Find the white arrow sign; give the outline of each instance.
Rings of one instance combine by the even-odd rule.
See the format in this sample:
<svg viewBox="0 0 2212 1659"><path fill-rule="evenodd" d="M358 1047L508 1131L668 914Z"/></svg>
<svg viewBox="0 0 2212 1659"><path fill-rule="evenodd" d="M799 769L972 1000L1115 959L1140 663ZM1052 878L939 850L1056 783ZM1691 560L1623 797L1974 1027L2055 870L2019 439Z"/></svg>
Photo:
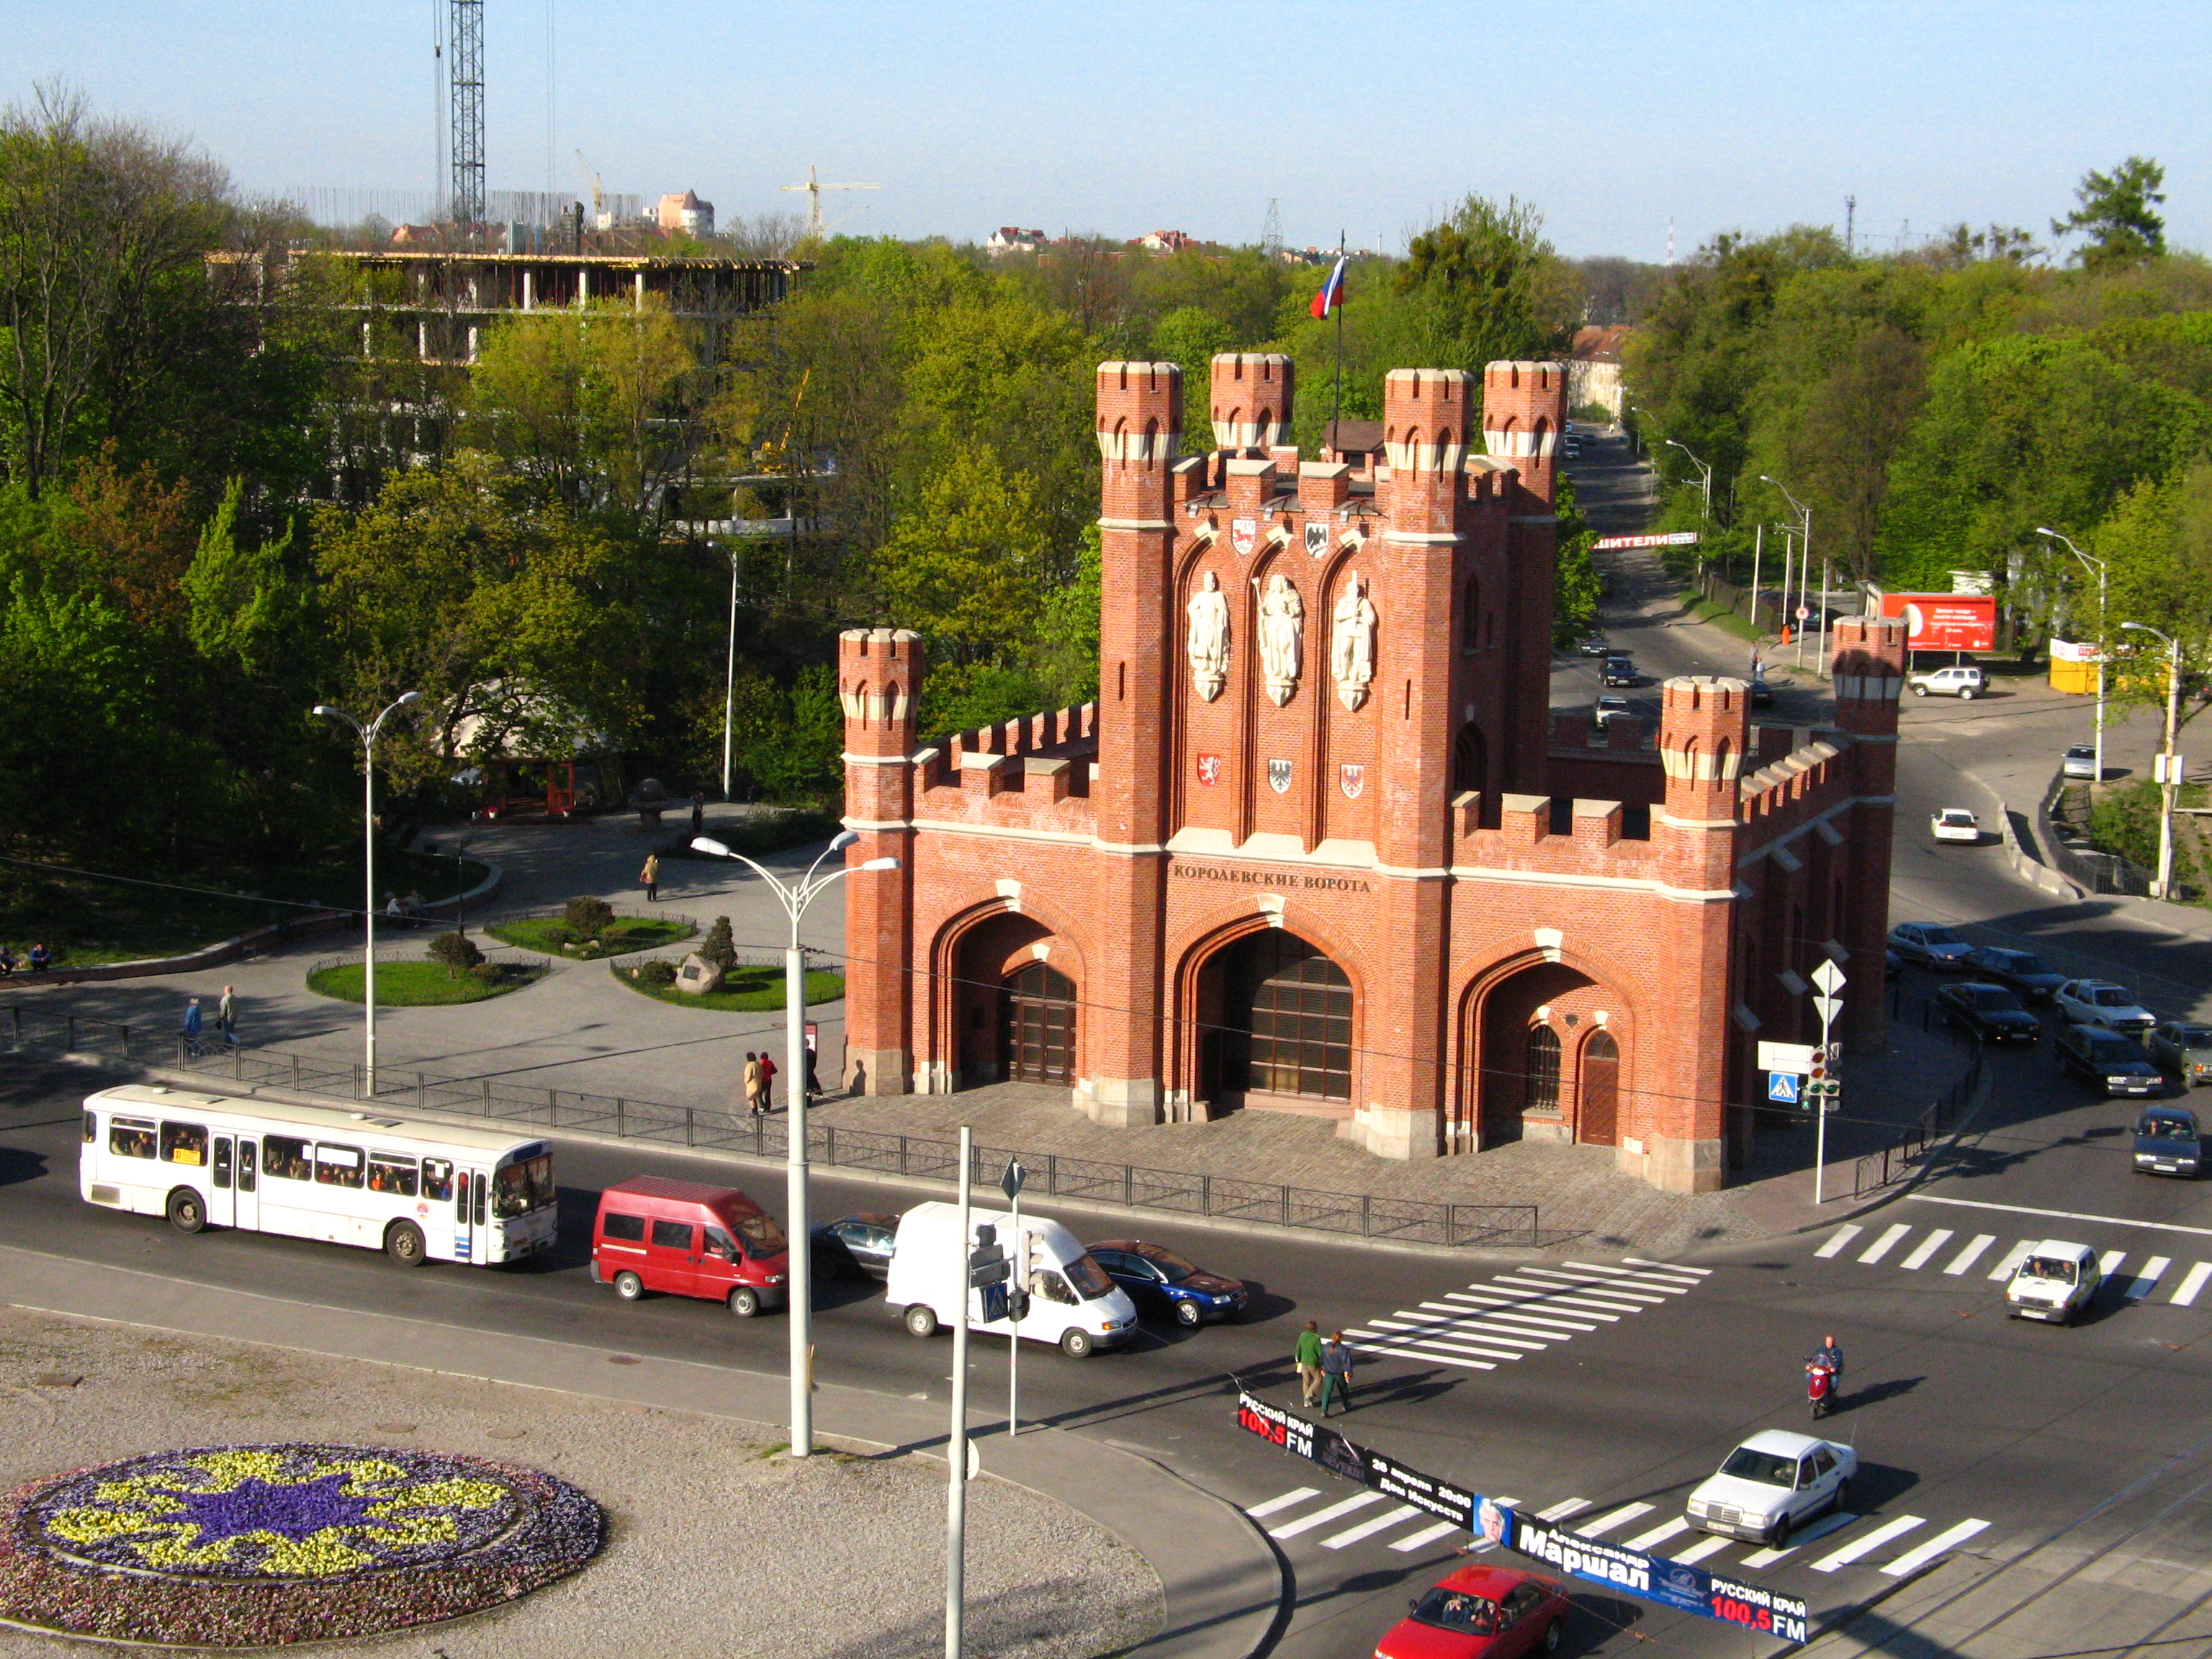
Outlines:
<svg viewBox="0 0 2212 1659"><path fill-rule="evenodd" d="M1832 1023L1842 1007L1842 999L1824 995L1813 998L1814 1007L1825 1023Z"/></svg>
<svg viewBox="0 0 2212 1659"><path fill-rule="evenodd" d="M1814 1063L1814 1049L1812 1045L1760 1041L1758 1045L1758 1068L1763 1071L1810 1074Z"/></svg>
<svg viewBox="0 0 2212 1659"><path fill-rule="evenodd" d="M1845 976L1832 961L1824 960L1815 969L1811 976L1815 986L1827 996L1832 998L1847 981Z"/></svg>

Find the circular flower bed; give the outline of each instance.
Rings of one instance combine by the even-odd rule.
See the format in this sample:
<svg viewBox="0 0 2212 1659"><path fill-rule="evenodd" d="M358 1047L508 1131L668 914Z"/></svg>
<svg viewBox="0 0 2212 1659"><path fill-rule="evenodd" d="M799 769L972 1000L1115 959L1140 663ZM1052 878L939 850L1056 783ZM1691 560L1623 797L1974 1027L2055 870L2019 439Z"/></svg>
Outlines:
<svg viewBox="0 0 2212 1659"><path fill-rule="evenodd" d="M586 1565L603 1542L603 1514L585 1492L545 1473L479 1457L380 1448L291 1443L189 1449L148 1455L33 1482L0 1498L0 1620L68 1635L165 1644L245 1647L356 1637L459 1617L516 1599Z"/></svg>

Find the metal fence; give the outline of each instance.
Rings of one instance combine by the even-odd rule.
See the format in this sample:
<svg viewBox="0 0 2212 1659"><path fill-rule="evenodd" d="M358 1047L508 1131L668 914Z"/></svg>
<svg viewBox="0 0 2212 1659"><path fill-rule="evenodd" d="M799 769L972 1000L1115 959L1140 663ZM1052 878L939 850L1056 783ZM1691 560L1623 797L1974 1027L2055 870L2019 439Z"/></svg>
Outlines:
<svg viewBox="0 0 2212 1659"><path fill-rule="evenodd" d="M1878 1150L1858 1157L1854 1163L1853 1198L1877 1190L1906 1176L1924 1164L1930 1147L1965 1111L1981 1080L1986 1055L1978 1043L1974 1046L1966 1073L1923 1110L1917 1121Z"/></svg>
<svg viewBox="0 0 2212 1659"><path fill-rule="evenodd" d="M1029 1170L1030 1193L1171 1212L1263 1223L1333 1235L1452 1246L1536 1246L1541 1242L1539 1205L1468 1204L1327 1191L1187 1171L1156 1169L1011 1147L974 1146L972 1179L992 1182L1012 1156ZM569 1090L441 1075L380 1064L374 1099L383 1103L780 1161L788 1154L787 1120ZM222 1082L366 1099L362 1065L270 1048L225 1048L204 1037L195 1054L179 1034L16 1006L9 1006L0 1027L17 1045L56 1048L137 1065L170 1066ZM826 1164L951 1184L958 1177L957 1141L810 1123L808 1157Z"/></svg>

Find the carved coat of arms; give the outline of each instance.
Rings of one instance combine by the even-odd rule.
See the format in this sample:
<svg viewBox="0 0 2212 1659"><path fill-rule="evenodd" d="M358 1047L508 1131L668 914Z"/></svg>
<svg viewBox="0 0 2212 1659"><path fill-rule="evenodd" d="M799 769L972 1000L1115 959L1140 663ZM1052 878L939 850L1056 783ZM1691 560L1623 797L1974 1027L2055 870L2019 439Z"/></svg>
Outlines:
<svg viewBox="0 0 2212 1659"><path fill-rule="evenodd" d="M1237 518L1231 520L1231 544L1238 556L1249 556L1253 552L1257 542L1258 522L1255 519Z"/></svg>
<svg viewBox="0 0 2212 1659"><path fill-rule="evenodd" d="M1292 763L1287 759L1270 759L1267 763L1267 779L1270 787L1277 793L1287 793L1291 786L1292 776Z"/></svg>
<svg viewBox="0 0 2212 1659"><path fill-rule="evenodd" d="M1358 799L1364 791L1366 768L1364 763L1342 763L1340 768L1340 785L1344 795L1350 799Z"/></svg>
<svg viewBox="0 0 2212 1659"><path fill-rule="evenodd" d="M1328 551L1330 537L1330 526L1325 522L1309 522L1304 527L1304 549L1310 556L1319 558Z"/></svg>
<svg viewBox="0 0 2212 1659"><path fill-rule="evenodd" d="M1202 785L1210 787L1218 785L1222 770L1222 757L1214 753L1200 753L1196 758L1196 771L1198 781Z"/></svg>

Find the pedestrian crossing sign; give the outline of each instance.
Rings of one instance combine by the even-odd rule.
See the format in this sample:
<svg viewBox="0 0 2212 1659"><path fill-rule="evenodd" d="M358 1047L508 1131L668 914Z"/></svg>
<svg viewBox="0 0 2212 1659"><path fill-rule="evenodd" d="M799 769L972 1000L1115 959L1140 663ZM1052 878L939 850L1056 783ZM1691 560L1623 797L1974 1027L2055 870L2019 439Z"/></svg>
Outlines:
<svg viewBox="0 0 2212 1659"><path fill-rule="evenodd" d="M1768 1073L1768 1097L1770 1101L1795 1106L1800 1103L1800 1089L1803 1079L1796 1073L1775 1071Z"/></svg>

